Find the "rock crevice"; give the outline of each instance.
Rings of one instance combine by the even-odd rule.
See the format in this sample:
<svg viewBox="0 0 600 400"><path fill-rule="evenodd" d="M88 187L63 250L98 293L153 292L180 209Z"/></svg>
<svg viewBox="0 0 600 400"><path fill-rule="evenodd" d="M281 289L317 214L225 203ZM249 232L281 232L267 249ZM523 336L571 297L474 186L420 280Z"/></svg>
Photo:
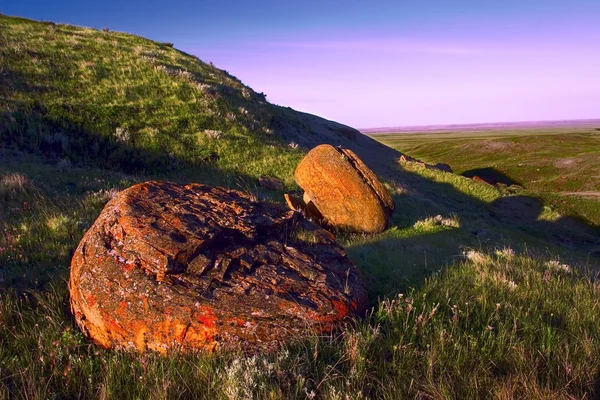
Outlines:
<svg viewBox="0 0 600 400"><path fill-rule="evenodd" d="M195 349L236 348L251 350L277 347L284 338L300 337L310 331L329 331L338 322L366 308L366 292L360 274L331 234L280 205L254 201L242 192L197 184L183 185L160 182L146 182L127 189L111 200L82 240L73 257L70 280L71 304L78 325L94 340L105 347L148 349L164 352L174 347Z"/></svg>
<svg viewBox="0 0 600 400"><path fill-rule="evenodd" d="M375 233L383 231L387 226L390 217L394 210L394 203L389 193L374 174L355 153L348 149L338 148L325 144L316 147L310 151L300 163L294 173L295 180L304 191L304 195L302 199L298 196L288 193L285 199L291 208L300 208L306 215L335 228L356 232Z"/></svg>

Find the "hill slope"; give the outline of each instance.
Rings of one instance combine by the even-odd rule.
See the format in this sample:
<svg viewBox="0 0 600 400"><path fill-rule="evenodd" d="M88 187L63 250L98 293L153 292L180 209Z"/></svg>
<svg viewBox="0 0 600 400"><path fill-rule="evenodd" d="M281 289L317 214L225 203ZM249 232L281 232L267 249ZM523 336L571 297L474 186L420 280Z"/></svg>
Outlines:
<svg viewBox="0 0 600 400"><path fill-rule="evenodd" d="M298 154L288 148L288 144L311 147L319 143L327 143L360 149L367 153L385 148L352 128L314 116L270 104L263 94L257 93L226 72L173 48L171 44L154 42L134 35L0 16L0 146L70 161L133 171L171 165L173 158L188 164L214 163L217 167L235 169L242 165L251 171L251 165L258 155L251 152L267 145L278 147L277 156ZM209 140L218 135L218 140Z"/></svg>

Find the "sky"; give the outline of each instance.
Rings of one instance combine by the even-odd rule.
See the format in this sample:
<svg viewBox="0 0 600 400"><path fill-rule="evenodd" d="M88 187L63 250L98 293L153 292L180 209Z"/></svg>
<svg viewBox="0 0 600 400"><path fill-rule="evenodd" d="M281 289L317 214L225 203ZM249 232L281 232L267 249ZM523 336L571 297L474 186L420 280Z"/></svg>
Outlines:
<svg viewBox="0 0 600 400"><path fill-rule="evenodd" d="M0 0L0 13L35 19L129 32L156 40L174 43L176 47L228 71L258 92L264 92L270 102L314 114L358 128L469 123L600 118L600 0L377 0L230 1L82 0Z"/></svg>

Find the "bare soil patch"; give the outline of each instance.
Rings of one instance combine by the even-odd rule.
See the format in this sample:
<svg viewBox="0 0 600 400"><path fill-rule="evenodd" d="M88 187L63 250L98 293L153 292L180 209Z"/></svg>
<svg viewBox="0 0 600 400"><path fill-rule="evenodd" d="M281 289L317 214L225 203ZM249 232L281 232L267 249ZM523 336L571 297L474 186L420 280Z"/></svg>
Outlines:
<svg viewBox="0 0 600 400"><path fill-rule="evenodd" d="M561 158L554 161L554 166L558 168L569 168L574 166L578 164L579 160L574 158Z"/></svg>
<svg viewBox="0 0 600 400"><path fill-rule="evenodd" d="M600 191L582 191L578 192L563 192L559 194L566 195L576 196L589 197L594 197L600 199Z"/></svg>

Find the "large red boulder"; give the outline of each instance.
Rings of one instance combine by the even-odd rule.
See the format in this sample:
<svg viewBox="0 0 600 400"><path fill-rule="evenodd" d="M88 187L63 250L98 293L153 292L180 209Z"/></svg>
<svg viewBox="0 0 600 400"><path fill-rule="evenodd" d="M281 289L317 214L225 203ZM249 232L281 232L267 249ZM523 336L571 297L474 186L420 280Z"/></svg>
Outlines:
<svg viewBox="0 0 600 400"><path fill-rule="evenodd" d="M216 348L251 350L277 347L281 342L299 338L308 333L330 331L336 323L364 310L367 302L365 287L356 268L329 233L282 206L264 202L256 202L242 192L198 184L182 185L160 182L145 182L123 191L110 201L81 241L72 260L69 286L72 310L79 327L96 342L108 348L166 351L174 348L211 350Z"/></svg>
<svg viewBox="0 0 600 400"><path fill-rule="evenodd" d="M388 221L394 209L394 203L389 193L374 174L355 153L348 149L337 148L327 144L323 144L312 149L305 157L296 168L294 176L297 183L304 191L305 209L316 208L326 224L337 228L356 232L375 233L383 231L388 226Z"/></svg>

